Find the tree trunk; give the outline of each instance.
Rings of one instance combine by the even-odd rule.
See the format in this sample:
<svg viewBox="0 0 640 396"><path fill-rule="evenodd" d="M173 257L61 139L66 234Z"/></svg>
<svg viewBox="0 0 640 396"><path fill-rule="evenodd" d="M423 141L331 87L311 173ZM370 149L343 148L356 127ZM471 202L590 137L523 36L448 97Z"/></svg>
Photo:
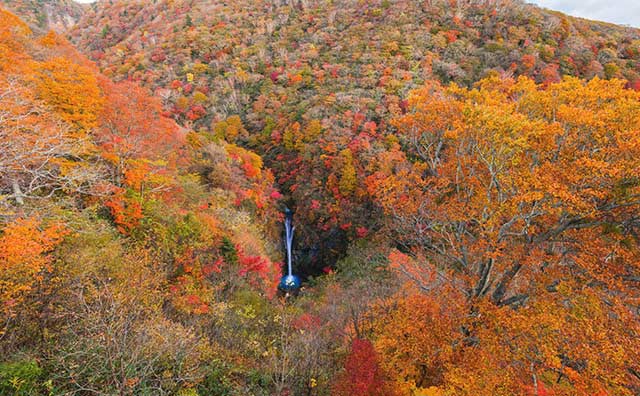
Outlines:
<svg viewBox="0 0 640 396"><path fill-rule="evenodd" d="M14 194L14 198L17 204L20 206L24 205L24 201L23 194L17 181L13 179L12 186Z"/></svg>

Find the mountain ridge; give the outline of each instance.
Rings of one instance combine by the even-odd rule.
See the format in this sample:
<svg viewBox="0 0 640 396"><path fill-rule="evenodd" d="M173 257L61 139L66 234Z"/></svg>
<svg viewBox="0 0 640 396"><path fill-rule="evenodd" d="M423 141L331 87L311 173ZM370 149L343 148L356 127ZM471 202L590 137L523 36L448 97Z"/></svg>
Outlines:
<svg viewBox="0 0 640 396"><path fill-rule="evenodd" d="M37 31L45 32L52 30L60 34L64 34L76 24L81 18L90 5L78 3L72 0L2 0L0 4L19 16L33 28Z"/></svg>

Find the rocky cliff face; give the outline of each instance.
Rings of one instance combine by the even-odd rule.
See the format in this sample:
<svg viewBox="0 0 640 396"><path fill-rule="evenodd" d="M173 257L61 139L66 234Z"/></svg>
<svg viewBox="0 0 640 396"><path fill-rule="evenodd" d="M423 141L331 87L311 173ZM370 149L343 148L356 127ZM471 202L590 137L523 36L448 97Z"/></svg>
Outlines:
<svg viewBox="0 0 640 396"><path fill-rule="evenodd" d="M33 29L37 30L46 31L53 30L58 33L64 33L75 25L82 16L86 7L72 0L0 0L0 5L19 15L23 20L30 24Z"/></svg>

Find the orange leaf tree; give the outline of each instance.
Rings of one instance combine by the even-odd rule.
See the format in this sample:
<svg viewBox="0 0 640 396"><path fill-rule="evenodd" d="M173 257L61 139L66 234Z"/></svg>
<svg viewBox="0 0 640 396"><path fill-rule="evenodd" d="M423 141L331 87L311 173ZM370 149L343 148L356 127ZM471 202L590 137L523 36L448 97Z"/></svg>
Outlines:
<svg viewBox="0 0 640 396"><path fill-rule="evenodd" d="M480 81L473 90L430 84L410 95L411 112L395 121L407 153L368 177L369 191L389 217L389 229L402 246L420 260L402 268L428 293L445 281L466 296L469 315L459 318L462 332L466 336L460 366L449 372L448 383L455 394L511 394L544 379L566 392L629 394L638 381L637 351L616 349L616 343L630 342L639 329L630 311L640 297L636 288L640 265L637 236L640 201L640 95L624 88L624 81L582 81L571 77L543 88L526 78L513 80L494 77ZM472 378L484 378L482 387L474 387ZM497 367L510 367L499 379ZM483 355L487 360L481 364L470 364Z"/></svg>
<svg viewBox="0 0 640 396"><path fill-rule="evenodd" d="M5 227L0 233L0 300L3 304L0 308L0 315L4 318L12 317L20 306L25 296L42 277L42 272L50 270L51 258L49 254L62 240L65 232L62 227L55 225L43 228L38 220L30 218L28 219L19 219Z"/></svg>

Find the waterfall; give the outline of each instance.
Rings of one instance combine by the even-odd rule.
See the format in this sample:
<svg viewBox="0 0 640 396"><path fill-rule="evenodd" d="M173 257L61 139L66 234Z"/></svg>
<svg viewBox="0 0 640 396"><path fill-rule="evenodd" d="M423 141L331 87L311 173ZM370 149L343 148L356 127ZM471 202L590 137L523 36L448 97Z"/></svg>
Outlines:
<svg viewBox="0 0 640 396"><path fill-rule="evenodd" d="M292 225L292 212L287 208L285 212L285 238L287 257L288 272L288 276L292 276L292 247L293 237L295 229Z"/></svg>
<svg viewBox="0 0 640 396"><path fill-rule="evenodd" d="M292 267L292 263L293 259L292 254L292 247L295 228L293 225L293 214L290 209L286 208L285 213L285 220L284 224L285 228L285 238L287 261L287 266L288 270L287 274L282 277L279 286L280 289L286 292L293 292L300 288L301 282L297 276L293 274Z"/></svg>

